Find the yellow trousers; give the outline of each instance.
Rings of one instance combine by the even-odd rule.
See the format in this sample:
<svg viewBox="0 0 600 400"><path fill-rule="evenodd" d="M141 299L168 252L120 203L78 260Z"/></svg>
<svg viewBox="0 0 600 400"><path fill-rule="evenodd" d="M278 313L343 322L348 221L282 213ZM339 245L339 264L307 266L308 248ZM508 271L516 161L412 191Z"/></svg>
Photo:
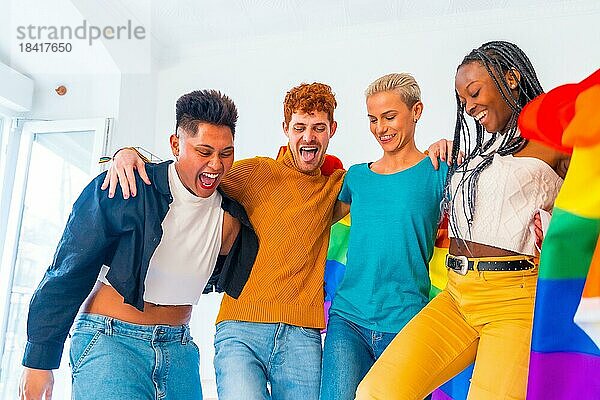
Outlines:
<svg viewBox="0 0 600 400"><path fill-rule="evenodd" d="M395 399L420 400L475 361L468 399L473 400L526 399L533 310L537 279L537 268L531 270L490 272L470 271L464 277L450 270L447 287L404 327L380 357L358 387L356 399L373 399L390 400Z"/></svg>

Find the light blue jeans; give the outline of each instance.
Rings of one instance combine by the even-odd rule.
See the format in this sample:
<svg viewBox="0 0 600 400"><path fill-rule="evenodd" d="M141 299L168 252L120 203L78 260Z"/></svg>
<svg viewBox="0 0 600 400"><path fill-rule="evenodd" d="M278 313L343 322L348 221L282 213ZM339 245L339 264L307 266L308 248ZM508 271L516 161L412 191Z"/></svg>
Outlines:
<svg viewBox="0 0 600 400"><path fill-rule="evenodd" d="M70 360L73 386L72 398L76 400L98 399L109 400L136 399L151 400L202 400L202 395L199 371L199 352L190 335L188 326L138 325L95 314L81 314L76 321L71 340Z"/></svg>
<svg viewBox="0 0 600 400"><path fill-rule="evenodd" d="M232 321L224 321L217 324L215 339L215 355L214 362L219 400L264 400L268 399L279 400L318 400L321 370L321 336L318 329L298 327L282 323L263 323Z"/></svg>
<svg viewBox="0 0 600 400"><path fill-rule="evenodd" d="M324 345L320 400L353 400L359 383L394 338L397 333L388 333L370 330L354 323L336 314L330 314Z"/></svg>

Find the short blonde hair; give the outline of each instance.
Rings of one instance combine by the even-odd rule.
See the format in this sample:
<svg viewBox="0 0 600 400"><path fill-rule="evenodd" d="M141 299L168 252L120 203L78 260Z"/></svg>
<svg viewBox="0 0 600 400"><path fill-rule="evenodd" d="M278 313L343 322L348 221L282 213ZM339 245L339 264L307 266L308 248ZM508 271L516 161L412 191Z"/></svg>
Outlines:
<svg viewBox="0 0 600 400"><path fill-rule="evenodd" d="M421 93L420 88L414 77L407 73L392 73L383 76L371 83L365 90L365 96L368 97L377 93L388 91L396 91L400 96L405 104L410 108L420 101L421 101Z"/></svg>

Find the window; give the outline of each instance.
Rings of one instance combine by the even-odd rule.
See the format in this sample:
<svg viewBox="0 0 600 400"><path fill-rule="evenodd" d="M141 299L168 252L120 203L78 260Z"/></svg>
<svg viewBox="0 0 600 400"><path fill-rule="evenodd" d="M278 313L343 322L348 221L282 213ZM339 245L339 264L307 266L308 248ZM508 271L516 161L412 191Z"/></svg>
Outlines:
<svg viewBox="0 0 600 400"><path fill-rule="evenodd" d="M5 188L4 184L5 168L8 156L8 142L10 123L10 119L0 114L0 188ZM1 202L2 192L5 190L0 190L0 204L5 204ZM0 232L1 235L1 229ZM1 253L1 247L0 250Z"/></svg>
<svg viewBox="0 0 600 400"><path fill-rule="evenodd" d="M10 192L9 188L12 184L12 169L9 160L14 157L9 145L12 136L11 127L11 122L10 118L0 114L0 257L4 246L7 221L9 209L10 197ZM1 326L2 316L1 311L3 307L3 293L0 293L0 328ZM0 274L0 283L3 277ZM1 353L1 341L0 343L0 355ZM2 336L0 332L0 338Z"/></svg>
<svg viewBox="0 0 600 400"><path fill-rule="evenodd" d="M1 328L0 333L0 398L12 398L16 395L21 371L20 365L26 339L26 322L29 300L51 261L73 203L83 188L100 170L97 161L101 153L105 151L110 120L94 120L37 122L25 122L22 127L6 232L6 237L0 269L0 293L7 296L0 301ZM68 369L68 345L67 341L60 369L55 374L54 398L70 398L70 377Z"/></svg>

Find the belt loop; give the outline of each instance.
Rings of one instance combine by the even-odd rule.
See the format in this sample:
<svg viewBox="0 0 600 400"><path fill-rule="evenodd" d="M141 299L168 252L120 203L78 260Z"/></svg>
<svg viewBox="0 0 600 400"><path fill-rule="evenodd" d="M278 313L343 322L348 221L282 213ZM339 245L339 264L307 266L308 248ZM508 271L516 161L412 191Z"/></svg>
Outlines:
<svg viewBox="0 0 600 400"><path fill-rule="evenodd" d="M112 336L113 334L113 319L108 317L106 317L104 321L104 334L108 336Z"/></svg>
<svg viewBox="0 0 600 400"><path fill-rule="evenodd" d="M186 345L188 343L189 339L189 328L187 324L185 324L184 323L183 328L181 343L182 345Z"/></svg>

